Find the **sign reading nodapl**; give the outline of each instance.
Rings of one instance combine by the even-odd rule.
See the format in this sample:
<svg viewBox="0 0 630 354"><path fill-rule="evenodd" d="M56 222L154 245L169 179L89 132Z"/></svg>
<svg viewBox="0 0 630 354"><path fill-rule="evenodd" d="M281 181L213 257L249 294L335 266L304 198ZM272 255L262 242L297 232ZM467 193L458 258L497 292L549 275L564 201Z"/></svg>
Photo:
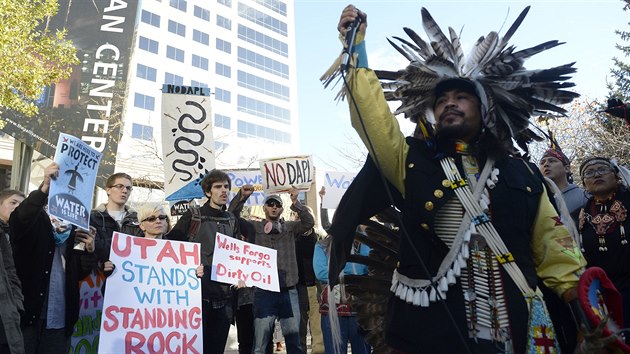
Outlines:
<svg viewBox="0 0 630 354"><path fill-rule="evenodd" d="M204 197L200 183L205 174L215 167L214 145L212 123L210 92L209 88L174 85L163 85L162 106L162 146L165 176L164 187L167 201L177 201Z"/></svg>

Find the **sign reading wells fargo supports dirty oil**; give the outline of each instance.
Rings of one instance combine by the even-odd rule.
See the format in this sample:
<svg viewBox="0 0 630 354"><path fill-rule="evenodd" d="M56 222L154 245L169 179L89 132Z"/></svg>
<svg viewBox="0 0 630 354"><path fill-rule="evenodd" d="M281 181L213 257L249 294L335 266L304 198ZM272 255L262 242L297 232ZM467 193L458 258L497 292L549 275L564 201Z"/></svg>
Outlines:
<svg viewBox="0 0 630 354"><path fill-rule="evenodd" d="M279 280L277 264L277 250L253 244L230 237L220 233L216 234L211 277L211 279L220 282L237 285L239 281L243 281L247 287L255 287L276 292L280 291L279 286Z"/></svg>
<svg viewBox="0 0 630 354"><path fill-rule="evenodd" d="M307 191L309 190L314 178L314 168L311 156L295 156L291 157L287 157L259 160L262 179L262 183L265 194L277 193L290 191L294 187L300 190Z"/></svg>
<svg viewBox="0 0 630 354"><path fill-rule="evenodd" d="M39 113L32 117L26 117L13 111L3 111L0 121L3 130L51 159L56 149L54 143L61 132L78 137L103 154L97 179L98 186L104 187L106 178L114 172L123 119L129 65L139 0L58 0L58 13L45 21L46 28L53 33L57 30L67 30L67 37L77 49L78 64L72 67L70 77L45 88L43 94L35 103L39 109ZM149 39L160 40L156 36Z"/></svg>
<svg viewBox="0 0 630 354"><path fill-rule="evenodd" d="M164 187L167 201L177 201L203 197L200 181L208 171L213 169L215 165L214 146L212 127L210 92L208 88L171 85L163 85L162 104L162 146L165 176Z"/></svg>
<svg viewBox="0 0 630 354"><path fill-rule="evenodd" d="M55 155L55 161L59 166L59 176L51 181L48 204L48 213L84 229L89 229L89 218L94 188L100 160L102 155L83 141L75 137L61 133L59 138Z"/></svg>

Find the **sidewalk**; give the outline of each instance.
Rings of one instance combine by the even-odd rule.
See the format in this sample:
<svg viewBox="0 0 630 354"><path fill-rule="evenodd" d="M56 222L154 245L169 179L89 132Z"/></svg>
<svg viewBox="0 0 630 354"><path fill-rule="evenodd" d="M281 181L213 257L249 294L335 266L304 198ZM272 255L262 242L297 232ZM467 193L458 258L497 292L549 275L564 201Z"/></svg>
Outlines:
<svg viewBox="0 0 630 354"><path fill-rule="evenodd" d="M236 328L233 324L230 328L230 330L226 346L224 353L227 354L238 354L238 348L237 333ZM281 351L277 351L273 353L275 354L286 354L285 350Z"/></svg>

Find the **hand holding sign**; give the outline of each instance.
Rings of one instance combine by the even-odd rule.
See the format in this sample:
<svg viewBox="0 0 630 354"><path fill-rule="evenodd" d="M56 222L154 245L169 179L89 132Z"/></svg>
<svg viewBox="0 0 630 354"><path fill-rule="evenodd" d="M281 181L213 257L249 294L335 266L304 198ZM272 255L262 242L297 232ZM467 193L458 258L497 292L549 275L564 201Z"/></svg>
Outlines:
<svg viewBox="0 0 630 354"><path fill-rule="evenodd" d="M295 204L298 199L298 196L300 191L294 187L292 187L292 188L290 191L290 197L293 204Z"/></svg>
<svg viewBox="0 0 630 354"><path fill-rule="evenodd" d="M42 192L47 194L49 191L51 180L53 180L57 178L59 174L59 166L56 162L52 162L51 164L47 166L44 170L44 179L40 189Z"/></svg>
<svg viewBox="0 0 630 354"><path fill-rule="evenodd" d="M326 193L326 189L325 186L322 186L319 192L319 195L323 202L323 200Z"/></svg>
<svg viewBox="0 0 630 354"><path fill-rule="evenodd" d="M75 242L83 246L79 248L75 244L75 249L84 250L90 253L93 253L95 249L95 243L94 243L96 231L95 227L90 226L90 230L89 231L81 229L77 229L75 233Z"/></svg>

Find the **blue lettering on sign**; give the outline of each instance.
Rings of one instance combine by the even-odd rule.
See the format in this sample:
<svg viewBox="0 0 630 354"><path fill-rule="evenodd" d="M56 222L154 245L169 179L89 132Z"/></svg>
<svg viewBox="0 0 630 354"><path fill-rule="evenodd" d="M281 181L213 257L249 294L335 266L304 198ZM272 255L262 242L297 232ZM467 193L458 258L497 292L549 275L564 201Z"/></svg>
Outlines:
<svg viewBox="0 0 630 354"><path fill-rule="evenodd" d="M331 177L327 172L326 174L326 181L329 186L343 189L347 189L354 179L356 177L352 177L352 179L346 180L346 176L342 176L340 179L332 178Z"/></svg>
<svg viewBox="0 0 630 354"><path fill-rule="evenodd" d="M250 184L253 185L258 185L262 184L262 176L259 174L253 177L242 176L236 177L238 176L234 173L228 173L228 177L229 176L233 186L237 187L241 187L241 186Z"/></svg>

